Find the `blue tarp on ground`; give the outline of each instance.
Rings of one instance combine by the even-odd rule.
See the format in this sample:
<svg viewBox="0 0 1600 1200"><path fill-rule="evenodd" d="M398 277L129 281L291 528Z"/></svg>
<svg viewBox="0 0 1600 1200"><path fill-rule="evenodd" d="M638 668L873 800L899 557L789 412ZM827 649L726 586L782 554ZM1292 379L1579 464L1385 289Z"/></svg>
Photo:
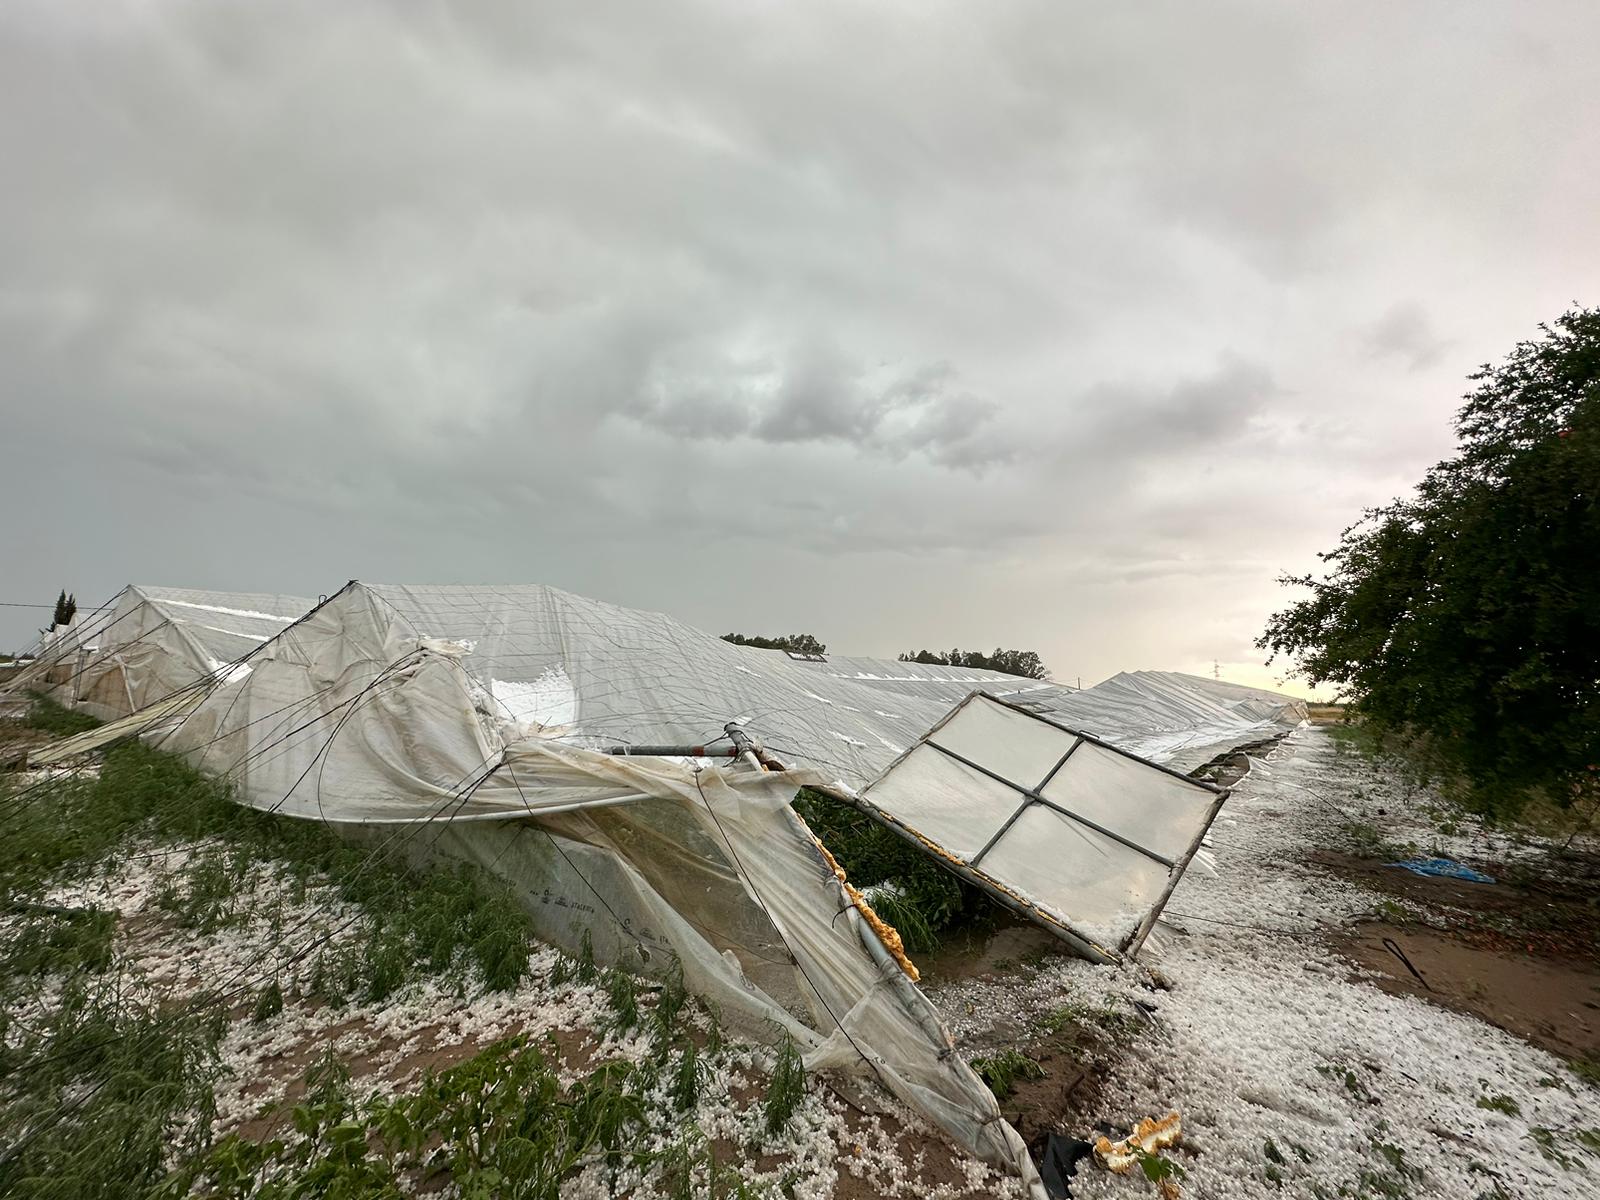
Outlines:
<svg viewBox="0 0 1600 1200"><path fill-rule="evenodd" d="M1394 862L1385 865L1406 869L1420 875L1453 878L1476 883L1495 883L1493 877L1466 866L1447 858L1423 858L1419 857L1400 862Z"/></svg>

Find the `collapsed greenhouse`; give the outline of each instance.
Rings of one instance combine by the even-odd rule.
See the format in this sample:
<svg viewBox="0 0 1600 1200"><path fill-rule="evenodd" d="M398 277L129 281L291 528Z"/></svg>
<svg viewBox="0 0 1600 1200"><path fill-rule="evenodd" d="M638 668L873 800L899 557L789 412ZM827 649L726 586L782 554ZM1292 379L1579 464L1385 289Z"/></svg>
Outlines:
<svg viewBox="0 0 1600 1200"><path fill-rule="evenodd" d="M118 722L53 748L56 758L134 732L232 783L238 802L320 822L418 862L443 857L473 862L511 881L546 940L649 975L678 961L688 984L756 1038L794 1037L809 1067L874 1078L969 1150L1012 1167L1037 1188L1034 1165L988 1089L960 1058L892 930L879 921L789 803L801 787L814 787L872 816L952 871L1099 962L1135 953L1226 794L1179 773L1295 724L1305 713L1287 698L1180 675L1139 671L1086 690L961 668L741 648L672 619L539 586L397 586L352 582L324 601L136 587L43 650L12 689L34 688Z"/></svg>
<svg viewBox="0 0 1600 1200"><path fill-rule="evenodd" d="M217 592L130 585L92 613L81 614L72 624L47 632L34 660L11 682L12 689L39 691L105 722L121 718L208 684L304 614L317 602L294 596Z"/></svg>

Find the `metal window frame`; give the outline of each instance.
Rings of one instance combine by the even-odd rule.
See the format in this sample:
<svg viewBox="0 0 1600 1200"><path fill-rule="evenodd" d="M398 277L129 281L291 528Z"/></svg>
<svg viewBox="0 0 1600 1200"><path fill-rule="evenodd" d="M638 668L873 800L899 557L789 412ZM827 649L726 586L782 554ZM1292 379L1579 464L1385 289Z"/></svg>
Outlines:
<svg viewBox="0 0 1600 1200"><path fill-rule="evenodd" d="M1044 927L1080 954L1096 962L1111 963L1136 955L1229 795L1229 790L1128 752L1092 734L1071 727L985 691L975 689L855 795L829 792L927 852L941 865L1011 909ZM1105 948L1072 926L1069 920L1016 893L978 865L1029 808L1039 804L1164 865L1168 871L1166 883L1135 931L1116 948ZM1043 796L1042 791L1085 742L1160 772L1215 796L1193 840L1179 857L1171 859ZM870 791L921 746L926 746L1022 795L1022 801L977 853L968 858L960 857L870 800ZM1028 719L1044 723L1074 739L1035 788L1008 779L935 740L940 730L971 704L982 699Z"/></svg>

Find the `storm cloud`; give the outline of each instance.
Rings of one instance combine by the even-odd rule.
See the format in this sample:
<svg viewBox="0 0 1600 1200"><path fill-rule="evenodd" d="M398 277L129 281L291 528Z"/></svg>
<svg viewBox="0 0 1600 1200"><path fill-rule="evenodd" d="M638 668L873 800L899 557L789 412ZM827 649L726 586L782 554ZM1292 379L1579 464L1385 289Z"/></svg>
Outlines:
<svg viewBox="0 0 1600 1200"><path fill-rule="evenodd" d="M880 654L949 643L1035 647L1068 682L1141 666L1224 671L1266 683L1250 643L1279 597L1277 572L1306 569L1361 507L1387 500L1444 453L1466 373L1590 292L1600 273L1600 110L1587 49L1600 41L1594 4L1158 4L1113 11L1054 4L568 5L161 1L86 6L19 0L0 13L0 359L4 412L2 601L105 597L126 581L324 594L348 579L538 581L672 614L714 630L809 629L840 650ZM26 641L31 613L0 609L0 642Z"/></svg>

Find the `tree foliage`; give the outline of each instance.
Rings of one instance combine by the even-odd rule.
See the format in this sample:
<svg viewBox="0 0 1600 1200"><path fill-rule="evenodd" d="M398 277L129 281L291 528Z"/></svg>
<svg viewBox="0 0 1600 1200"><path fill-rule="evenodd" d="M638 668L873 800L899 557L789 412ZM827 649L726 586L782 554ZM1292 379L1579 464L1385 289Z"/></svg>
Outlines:
<svg viewBox="0 0 1600 1200"><path fill-rule="evenodd" d="M52 629L69 625L75 616L76 608L75 596L70 595L64 588L60 593L55 603L51 626Z"/></svg>
<svg viewBox="0 0 1600 1200"><path fill-rule="evenodd" d="M1036 652L996 648L991 654L955 649L945 652L920 651L898 655L898 660L933 665L944 665L992 670L1027 678L1048 679L1051 674Z"/></svg>
<svg viewBox="0 0 1600 1200"><path fill-rule="evenodd" d="M1295 660L1297 672L1314 683L1334 683L1377 730L1424 738L1447 769L1464 780L1476 805L1489 811L1513 812L1534 789L1565 805L1596 790L1600 746L1600 310L1576 309L1541 329L1542 337L1519 344L1502 364L1481 367L1456 419L1456 453L1430 469L1413 494L1364 515L1323 558L1326 573L1283 579L1312 593L1272 616L1257 645Z"/></svg>
<svg viewBox="0 0 1600 1200"><path fill-rule="evenodd" d="M826 653L826 645L820 642L812 634L795 634L770 637L759 635L744 635L736 633L723 634L721 639L734 644L759 648L784 650L792 653L821 655Z"/></svg>

